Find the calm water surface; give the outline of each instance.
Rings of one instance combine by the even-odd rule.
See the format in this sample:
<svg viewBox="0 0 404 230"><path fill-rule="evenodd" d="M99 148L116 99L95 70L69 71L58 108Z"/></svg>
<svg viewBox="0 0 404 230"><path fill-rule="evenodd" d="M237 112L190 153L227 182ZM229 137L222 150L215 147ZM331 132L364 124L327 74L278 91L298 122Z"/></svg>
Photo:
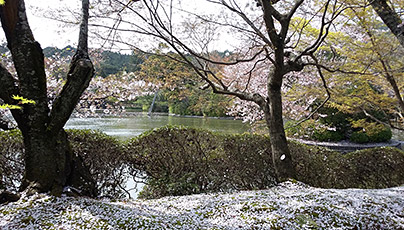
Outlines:
<svg viewBox="0 0 404 230"><path fill-rule="evenodd" d="M185 117L162 115L155 115L150 117L145 113L138 113L134 116L118 118L120 117L100 118L71 118L66 124L65 128L72 129L92 129L99 130L109 135L114 136L122 140L125 140L139 135L142 133L151 129L161 127L167 125L181 125L191 127L200 128L227 133L241 133L249 131L249 125L238 120L210 118L192 117ZM143 183L136 183L132 178L127 181L126 187L129 191L132 198L136 198L139 192L140 192L144 185Z"/></svg>
<svg viewBox="0 0 404 230"><path fill-rule="evenodd" d="M211 118L193 117L185 117L162 115L154 115L150 117L145 113L137 113L135 116L118 118L120 117L100 118L71 118L66 124L65 128L72 129L94 129L99 130L109 135L118 137L121 139L127 139L141 134L142 133L151 129L161 127L167 125L181 125L191 127L200 128L227 133L239 133L248 132L250 126L239 120Z"/></svg>

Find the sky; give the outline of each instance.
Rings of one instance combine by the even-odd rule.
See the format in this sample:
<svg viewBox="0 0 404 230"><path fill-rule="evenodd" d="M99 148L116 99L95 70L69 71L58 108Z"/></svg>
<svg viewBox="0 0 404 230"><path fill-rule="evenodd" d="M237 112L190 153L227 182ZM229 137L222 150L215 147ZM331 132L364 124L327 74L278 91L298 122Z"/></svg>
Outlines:
<svg viewBox="0 0 404 230"><path fill-rule="evenodd" d="M81 0L36 0L34 1L25 1L29 23L33 32L35 39L40 43L42 48L50 46L61 48L63 48L69 45L75 46L77 44L79 29L79 25L68 25L54 19L58 18L50 13L59 11L63 15L72 17L72 13L68 11L80 12L81 8ZM216 13L218 12L217 6L212 7L206 4L206 1L182 1L180 7L183 9L188 9L193 12L197 9L203 12ZM234 42L234 39L225 34L221 34L214 49L223 51L227 49L232 49L228 41L232 39ZM95 39L89 38L89 44L90 48L100 48L100 41L95 42ZM0 33L0 42L5 43L5 37L2 30ZM132 38L138 36L131 34L127 36ZM123 53L130 53L131 51L127 50Z"/></svg>
<svg viewBox="0 0 404 230"><path fill-rule="evenodd" d="M68 45L77 44L78 34L78 25L72 27L68 27L62 23L55 20L49 19L53 16L46 13L46 9L56 10L77 9L80 5L80 1L76 0L37 0L35 1L26 1L27 15L30 25L34 35L35 39L41 44L42 48L49 46L55 46L61 48L65 47ZM4 37L4 34L1 35Z"/></svg>

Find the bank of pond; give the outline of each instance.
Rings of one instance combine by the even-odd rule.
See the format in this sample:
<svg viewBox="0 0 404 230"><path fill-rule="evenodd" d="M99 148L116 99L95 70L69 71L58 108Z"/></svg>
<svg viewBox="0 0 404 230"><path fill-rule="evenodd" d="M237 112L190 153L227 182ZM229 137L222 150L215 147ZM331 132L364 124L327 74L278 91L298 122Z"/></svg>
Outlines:
<svg viewBox="0 0 404 230"><path fill-rule="evenodd" d="M146 185L139 194L139 198L157 198L174 195L184 195L213 192L266 189L276 185L275 172L272 166L270 142L268 136L253 134L226 134L179 126L165 126L144 133L137 137L125 141L121 141L98 131L90 130L67 130L74 153L83 158L97 184L97 188L100 197L120 198L127 196L126 185L128 178L138 180L141 176ZM404 152L396 148L382 147L367 149L344 154L325 148L314 146L308 146L295 141L289 141L289 146L297 175L294 179L314 187L323 188L386 188L404 185ZM0 168L2 174L1 181L1 188L13 191L17 190L21 180L24 166L22 162L23 148L22 138L19 130L0 132L1 155Z"/></svg>

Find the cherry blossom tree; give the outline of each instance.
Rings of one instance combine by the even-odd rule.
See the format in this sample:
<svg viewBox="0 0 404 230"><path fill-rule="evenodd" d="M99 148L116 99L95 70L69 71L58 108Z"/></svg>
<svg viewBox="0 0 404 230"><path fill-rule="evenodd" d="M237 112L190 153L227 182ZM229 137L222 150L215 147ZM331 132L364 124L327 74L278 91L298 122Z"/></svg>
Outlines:
<svg viewBox="0 0 404 230"><path fill-rule="evenodd" d="M63 127L74 109L82 93L87 87L93 75L94 69L88 54L88 47L87 43L88 33L89 0L82 0L82 15L77 52L71 61L65 84L50 107L47 92L46 76L43 50L35 39L29 25L26 13L25 2L21 0L7 1L0 8L0 15L2 26L12 58L16 73L11 72L4 66L0 64L0 97L5 103L12 105L19 102L13 99L13 95L18 95L36 102L35 103L23 104L21 110L10 110L21 132L24 140L25 152L24 156L25 168L24 179L21 187L30 193L37 192L49 192L55 195L60 195L65 186L72 186L81 190L83 195L96 196L95 183L80 158L72 153L67 137Z"/></svg>
<svg viewBox="0 0 404 230"><path fill-rule="evenodd" d="M280 179L294 176L294 171L284 132L282 108L282 91L284 80L290 74L302 71L305 66L318 64L316 52L324 41L332 27L333 23L344 9L344 5L336 1L281 1L283 2L265 0L245 2L233 0L211 0L203 1L203 6L189 7L188 2L147 0L138 2L114 0L114 5L120 8L102 19L103 23L93 23L93 27L115 31L117 35L109 41L128 45L135 49L147 51L147 45L140 47L128 37L127 33L142 35L149 41L148 46L163 42L178 54L180 59L166 52L167 57L190 66L214 93L230 95L251 103L261 111L269 129L274 165L277 170L277 174ZM233 54L225 60L217 60L212 54L212 49L221 36L227 34L228 42L234 47ZM108 32L104 39L110 39ZM206 9L213 9L219 14ZM255 76L262 79L255 81Z"/></svg>

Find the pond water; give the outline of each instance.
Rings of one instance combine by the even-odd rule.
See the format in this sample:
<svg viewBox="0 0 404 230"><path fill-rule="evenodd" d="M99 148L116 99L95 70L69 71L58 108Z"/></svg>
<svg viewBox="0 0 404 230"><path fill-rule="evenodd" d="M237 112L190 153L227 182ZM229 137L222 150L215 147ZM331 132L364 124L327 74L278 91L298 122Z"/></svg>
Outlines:
<svg viewBox="0 0 404 230"><path fill-rule="evenodd" d="M107 134L118 138L124 140L137 136L148 130L168 125L181 125L190 127L207 129L213 131L228 133L243 133L249 131L249 125L239 120L201 117L190 117L170 116L166 114L154 115L150 117L145 113L134 113L133 116L127 117L112 117L90 118L70 118L65 127L66 129L90 129L99 130ZM130 178L127 183L126 188L130 193L131 198L136 198L143 187L144 183L136 183Z"/></svg>
<svg viewBox="0 0 404 230"><path fill-rule="evenodd" d="M120 139L126 139L131 138L151 129L161 127L167 125L181 125L191 127L199 128L228 133L239 133L248 132L249 128L249 125L239 120L201 117L190 117L170 116L165 114L149 116L145 113L134 113L133 116L127 117L112 117L90 118L71 118L66 124L65 128L72 129L92 129L99 130L109 135L117 137Z"/></svg>

